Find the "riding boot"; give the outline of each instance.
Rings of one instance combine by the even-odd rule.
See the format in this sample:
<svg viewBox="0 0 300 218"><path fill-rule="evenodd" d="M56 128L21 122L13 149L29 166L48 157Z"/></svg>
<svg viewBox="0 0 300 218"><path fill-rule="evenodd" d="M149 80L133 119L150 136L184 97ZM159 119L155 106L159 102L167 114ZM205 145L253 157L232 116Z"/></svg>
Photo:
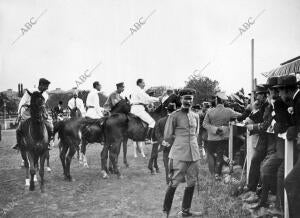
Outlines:
<svg viewBox="0 0 300 218"><path fill-rule="evenodd" d="M49 140L48 146L48 150L51 150L50 141L53 140L54 140L54 134L53 125L51 123L47 122L45 124L47 129Z"/></svg>
<svg viewBox="0 0 300 218"><path fill-rule="evenodd" d="M146 142L147 140L151 140L152 139L153 129L153 128L148 127L146 138Z"/></svg>
<svg viewBox="0 0 300 218"><path fill-rule="evenodd" d="M12 147L12 149L19 150L21 146L22 140L22 133L20 129L20 125L16 130L16 134L17 144Z"/></svg>
<svg viewBox="0 0 300 218"><path fill-rule="evenodd" d="M177 187L168 186L168 188L166 192L163 206L163 212L167 214L167 216L169 215L171 208L175 192Z"/></svg>
<svg viewBox="0 0 300 218"><path fill-rule="evenodd" d="M192 212L190 211L193 195L195 186L191 186L193 187L186 187L184 193L182 204L182 210L183 211L179 212L182 216L183 217L187 217L194 216L192 215L198 216L202 214L201 212Z"/></svg>

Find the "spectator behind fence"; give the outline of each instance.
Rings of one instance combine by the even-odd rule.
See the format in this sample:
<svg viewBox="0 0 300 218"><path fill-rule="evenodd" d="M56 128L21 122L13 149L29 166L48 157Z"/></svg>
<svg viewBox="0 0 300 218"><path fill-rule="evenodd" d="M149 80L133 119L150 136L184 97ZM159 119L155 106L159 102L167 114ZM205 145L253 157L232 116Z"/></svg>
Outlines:
<svg viewBox="0 0 300 218"><path fill-rule="evenodd" d="M208 152L213 158L214 163L208 163L213 164L214 170L216 180L220 180L221 178L220 176L224 160L223 159L223 155L228 152L228 148L229 128L228 124L231 119L241 116L241 114L229 108L224 108L224 101L228 99L224 92L220 92L216 94L216 103L217 103L216 107L209 110L206 115L203 122L203 127L207 130L208 136L208 149L207 147ZM213 156L216 152L216 158Z"/></svg>
<svg viewBox="0 0 300 218"><path fill-rule="evenodd" d="M284 181L284 186L286 190L287 194L289 209L289 214L290 218L294 218L299 217L300 211L300 160L299 156L300 134L300 92L297 86L300 83L296 81L296 77L292 75L284 76L278 81L279 94L283 101L287 103L291 107L288 110L292 117L292 126L288 128L287 135L287 140L296 140L296 145L294 151L296 155L294 156L299 157L296 159L296 163L291 171L287 176Z"/></svg>

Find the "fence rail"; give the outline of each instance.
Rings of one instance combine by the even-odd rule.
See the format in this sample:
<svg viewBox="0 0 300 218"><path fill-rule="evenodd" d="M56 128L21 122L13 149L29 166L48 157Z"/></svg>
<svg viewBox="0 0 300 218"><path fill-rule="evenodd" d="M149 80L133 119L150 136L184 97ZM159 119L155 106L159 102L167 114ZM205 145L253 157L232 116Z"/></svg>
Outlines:
<svg viewBox="0 0 300 218"><path fill-rule="evenodd" d="M294 154L293 156L294 146L294 142L286 139L286 135L284 134L280 134L279 138L280 137L285 139L285 151L284 164L285 172L284 170L285 177L287 176L289 172L293 169L293 161ZM247 161L247 185L248 183L250 166L251 164L251 160L253 155L254 149L252 145L253 136L250 135L248 129L247 131L247 135L246 139L247 143L246 142L247 150L247 157L246 155ZM241 125L233 123L229 123L230 130L229 139L229 156L230 160L233 160L233 137L237 135L237 128L246 128ZM289 212L286 192L284 189L284 218L289 218Z"/></svg>

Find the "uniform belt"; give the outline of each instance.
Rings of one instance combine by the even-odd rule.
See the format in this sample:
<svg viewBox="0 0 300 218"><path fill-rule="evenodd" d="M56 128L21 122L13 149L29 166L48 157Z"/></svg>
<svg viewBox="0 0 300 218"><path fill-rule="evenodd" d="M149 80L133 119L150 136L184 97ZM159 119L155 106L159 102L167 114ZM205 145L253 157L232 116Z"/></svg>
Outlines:
<svg viewBox="0 0 300 218"><path fill-rule="evenodd" d="M87 106L88 110L90 108L96 108L93 106Z"/></svg>
<svg viewBox="0 0 300 218"><path fill-rule="evenodd" d="M131 105L138 105L147 106L145 104L141 103L135 103Z"/></svg>

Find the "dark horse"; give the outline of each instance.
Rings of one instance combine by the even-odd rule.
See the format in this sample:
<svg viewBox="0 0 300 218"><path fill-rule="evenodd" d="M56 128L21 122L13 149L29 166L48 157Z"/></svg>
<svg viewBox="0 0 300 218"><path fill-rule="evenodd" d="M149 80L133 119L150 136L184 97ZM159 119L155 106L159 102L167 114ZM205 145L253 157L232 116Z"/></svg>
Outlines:
<svg viewBox="0 0 300 218"><path fill-rule="evenodd" d="M26 170L26 178L30 177L29 176L29 165L30 167L30 174L31 176L30 181L30 185L29 190L33 191L35 187L34 181L34 177L38 168L38 161L40 160L39 172L40 178L40 184L41 192L44 192L44 165L46 157L48 152L48 148L49 138L45 123L45 118L46 114L45 107L45 100L40 92L37 91L32 93L28 92L31 96L30 106L30 110L31 118L28 119L21 123L22 138L23 142L20 147L21 153L24 163Z"/></svg>
<svg viewBox="0 0 300 218"><path fill-rule="evenodd" d="M146 136L147 132L147 124L145 123L139 118L129 113L128 114L130 106L128 101L124 100L117 104L115 109L118 113L113 114L106 119L103 124L104 142L104 146L101 155L101 165L103 177L107 177L107 164L108 152L109 154L109 158L112 163L114 172L120 177L120 173L118 167L118 157L120 150L121 143L123 142L123 151L128 148L126 144L128 137L134 141L145 141ZM177 95L173 94L162 104L158 108L149 114L156 120L167 115L166 106L170 103L174 103L178 106L182 105L181 104L180 99ZM126 154L126 152L123 153Z"/></svg>
<svg viewBox="0 0 300 218"><path fill-rule="evenodd" d="M70 114L72 118L60 121L57 121L54 126L54 136L57 132L58 133L59 143L59 147L60 157L63 169L64 177L67 181L72 181L72 178L70 174L70 167L72 159L77 150L78 153L79 151L79 147L81 140L81 136L80 129L86 119L82 118L80 110L76 107L72 109Z"/></svg>

